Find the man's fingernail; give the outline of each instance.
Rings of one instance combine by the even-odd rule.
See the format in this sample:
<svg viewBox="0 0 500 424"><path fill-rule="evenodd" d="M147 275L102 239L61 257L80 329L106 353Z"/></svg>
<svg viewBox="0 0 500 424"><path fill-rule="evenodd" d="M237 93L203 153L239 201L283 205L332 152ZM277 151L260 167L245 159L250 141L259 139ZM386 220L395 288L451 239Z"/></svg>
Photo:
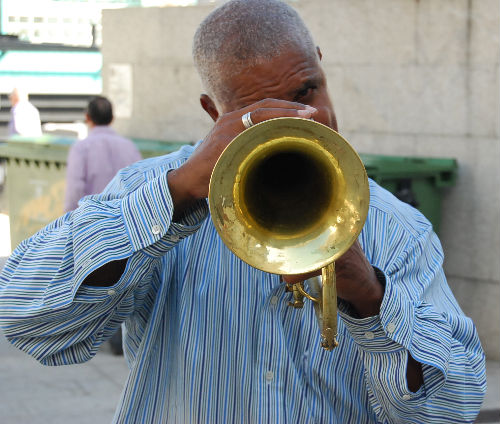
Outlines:
<svg viewBox="0 0 500 424"><path fill-rule="evenodd" d="M298 115L302 117L308 118L311 117L311 116L313 112L309 110L305 109L307 110L298 110Z"/></svg>
<svg viewBox="0 0 500 424"><path fill-rule="evenodd" d="M317 109L311 106L307 105L305 106L307 110L311 111L311 113L313 113L317 112Z"/></svg>

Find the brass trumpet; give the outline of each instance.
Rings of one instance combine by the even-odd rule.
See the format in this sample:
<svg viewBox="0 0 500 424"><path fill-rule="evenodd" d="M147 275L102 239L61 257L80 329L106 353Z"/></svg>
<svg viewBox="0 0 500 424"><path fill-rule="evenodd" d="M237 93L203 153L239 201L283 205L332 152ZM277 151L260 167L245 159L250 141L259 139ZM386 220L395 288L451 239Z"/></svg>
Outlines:
<svg viewBox="0 0 500 424"><path fill-rule="evenodd" d="M223 241L234 254L253 267L275 274L301 274L322 269L321 296L311 296L301 284L286 286L293 294L292 306L302 308L304 298L309 298L316 304L323 348L330 350L337 346L337 304L334 262L355 242L365 222L369 204L369 192L367 176L362 161L346 140L329 127L308 119L294 118L277 118L255 125L238 135L226 148L218 160L211 176L209 191L209 204L213 223Z"/></svg>

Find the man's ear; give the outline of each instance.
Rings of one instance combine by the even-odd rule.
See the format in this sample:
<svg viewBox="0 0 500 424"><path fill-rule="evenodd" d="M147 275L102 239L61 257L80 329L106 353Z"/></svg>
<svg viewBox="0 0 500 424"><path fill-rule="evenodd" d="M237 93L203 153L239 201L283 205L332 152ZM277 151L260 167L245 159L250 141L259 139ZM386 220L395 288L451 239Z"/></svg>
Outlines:
<svg viewBox="0 0 500 424"><path fill-rule="evenodd" d="M319 46L316 46L317 53L320 61L322 60L322 54L321 50Z"/></svg>
<svg viewBox="0 0 500 424"><path fill-rule="evenodd" d="M218 117L219 117L219 113L213 101L209 96L205 94L201 94L200 99L200 103L202 107L210 116L213 120L214 122L217 121Z"/></svg>

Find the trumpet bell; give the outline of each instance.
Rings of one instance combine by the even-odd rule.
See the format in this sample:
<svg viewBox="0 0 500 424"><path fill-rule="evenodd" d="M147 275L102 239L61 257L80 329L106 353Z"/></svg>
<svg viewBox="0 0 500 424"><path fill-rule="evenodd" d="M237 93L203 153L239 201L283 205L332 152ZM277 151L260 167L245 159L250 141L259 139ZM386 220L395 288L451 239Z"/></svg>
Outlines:
<svg viewBox="0 0 500 424"><path fill-rule="evenodd" d="M368 211L369 193L367 176L361 160L349 143L335 131L324 125L310 120L297 118L277 118L255 125L238 135L226 148L217 162L212 174L209 190L209 204L213 223L221 238L233 253L253 267L275 274L298 274L317 270L333 262L345 252L357 238L364 224Z"/></svg>

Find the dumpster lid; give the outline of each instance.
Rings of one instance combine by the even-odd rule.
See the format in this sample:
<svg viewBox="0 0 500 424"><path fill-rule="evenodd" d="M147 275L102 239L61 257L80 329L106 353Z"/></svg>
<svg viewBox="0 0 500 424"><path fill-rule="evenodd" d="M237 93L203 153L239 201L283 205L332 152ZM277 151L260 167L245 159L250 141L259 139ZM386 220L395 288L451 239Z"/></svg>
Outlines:
<svg viewBox="0 0 500 424"><path fill-rule="evenodd" d="M69 147L73 144L76 139L69 137L64 137L52 135L43 135L39 137L30 137L14 136L7 139L0 143L0 157L13 159L30 160L38 160L52 162L66 162L66 158L68 153Z"/></svg>
<svg viewBox="0 0 500 424"><path fill-rule="evenodd" d="M183 146L190 143L185 142L173 141L165 141L150 139L135 138L131 138L131 139L140 151L143 157L143 158L147 158L156 156L160 156L178 150Z"/></svg>
<svg viewBox="0 0 500 424"><path fill-rule="evenodd" d="M390 178L406 178L427 177L434 178L436 186L444 187L454 185L456 178L457 166L457 160L453 158L436 158L418 157L392 156L362 153L360 156L365 166L368 175L376 181L381 179Z"/></svg>

